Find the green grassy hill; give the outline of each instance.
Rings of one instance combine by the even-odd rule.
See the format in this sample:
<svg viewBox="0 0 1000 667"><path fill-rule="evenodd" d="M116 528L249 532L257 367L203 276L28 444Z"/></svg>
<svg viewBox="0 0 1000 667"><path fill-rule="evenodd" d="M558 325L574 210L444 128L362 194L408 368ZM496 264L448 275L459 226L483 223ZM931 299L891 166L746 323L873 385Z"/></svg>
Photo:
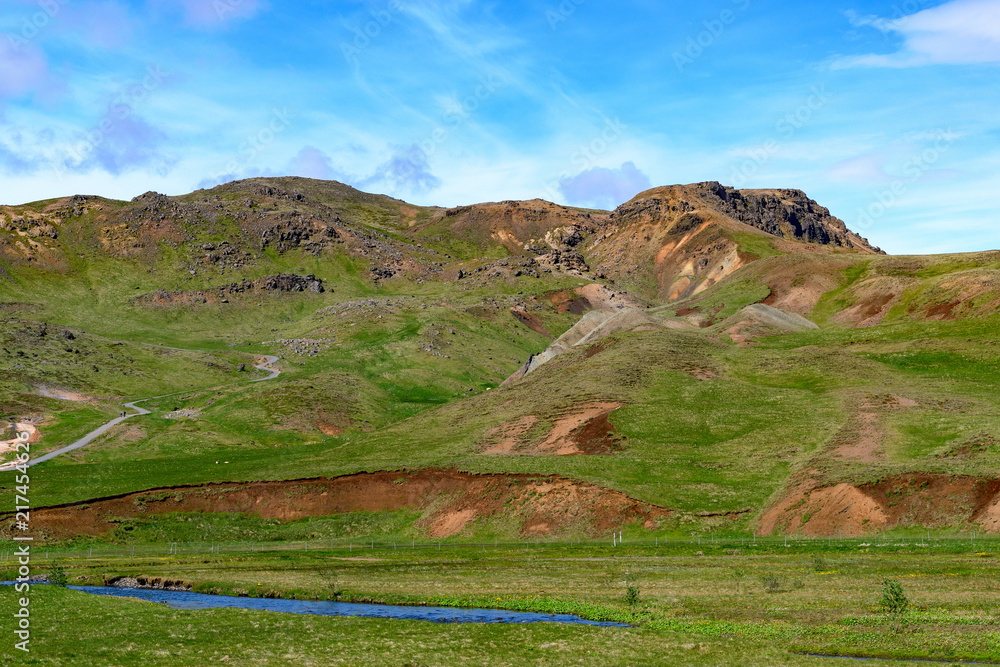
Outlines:
<svg viewBox="0 0 1000 667"><path fill-rule="evenodd" d="M290 179L254 179L174 198L148 193L128 203L81 196L0 210L0 413L39 428L35 454L66 445L120 412L122 400L171 394L145 404L154 414L126 421L88 447L32 468L33 503L39 507L174 486L341 476L376 471L448 471L493 476L499 489L538 479L538 490L518 496L516 518L499 522L498 508L463 504L453 486L433 486L384 508L419 534L592 534L614 523L631 531L862 534L888 528L1000 529L1000 416L997 412L998 253L932 257L885 257L798 191L734 191L708 184L655 189L611 213L566 208L543 202L503 202L449 210L418 207L335 183ZM611 315L627 305L645 313L632 324L570 348L519 380L500 384L592 310ZM251 367L262 354L278 355L282 376L264 383ZM12 498L13 476L2 473L3 498Z"/></svg>

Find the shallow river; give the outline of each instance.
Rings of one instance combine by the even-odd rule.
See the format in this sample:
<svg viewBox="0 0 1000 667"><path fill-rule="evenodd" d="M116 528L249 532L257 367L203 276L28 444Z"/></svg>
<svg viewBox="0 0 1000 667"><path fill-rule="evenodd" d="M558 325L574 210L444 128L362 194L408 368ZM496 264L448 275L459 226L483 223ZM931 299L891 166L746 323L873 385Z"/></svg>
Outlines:
<svg viewBox="0 0 1000 667"><path fill-rule="evenodd" d="M421 620L446 623L533 623L548 622L610 627L629 627L624 624L592 621L565 614L552 614L484 609L467 609L443 607L416 607L321 601L308 601L220 596L186 592L107 587L69 586L74 590L96 595L136 598L165 604L171 608L187 610L219 608L235 608L330 616L350 616L395 619Z"/></svg>

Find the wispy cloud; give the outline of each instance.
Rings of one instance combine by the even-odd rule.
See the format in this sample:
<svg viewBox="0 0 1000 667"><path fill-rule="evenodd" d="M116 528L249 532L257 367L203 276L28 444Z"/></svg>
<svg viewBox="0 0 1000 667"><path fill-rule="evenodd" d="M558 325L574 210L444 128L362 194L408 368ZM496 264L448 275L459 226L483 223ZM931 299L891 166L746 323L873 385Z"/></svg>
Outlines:
<svg viewBox="0 0 1000 667"><path fill-rule="evenodd" d="M883 183L891 179L890 175L886 172L884 156L877 154L869 154L844 160L833 165L827 169L826 175L831 181L846 183L871 184L878 184Z"/></svg>
<svg viewBox="0 0 1000 667"><path fill-rule="evenodd" d="M265 2L261 0L150 0L156 9L181 10L185 22L189 27L205 30L222 29L236 21L252 19L265 8Z"/></svg>
<svg viewBox="0 0 1000 667"><path fill-rule="evenodd" d="M996 0L953 0L944 4L895 20L874 16L861 16L851 13L847 16L855 27L871 27L886 33L900 34L904 41L902 49L890 54L872 54L840 58L833 63L834 68L862 67L881 67L902 68L938 64L965 64L1000 63L1000 14Z"/></svg>
<svg viewBox="0 0 1000 667"><path fill-rule="evenodd" d="M604 209L612 209L627 201L639 193L652 187L649 177L632 162L625 162L617 169L597 167L585 171L574 177L562 179L559 185L560 192L571 205Z"/></svg>
<svg viewBox="0 0 1000 667"><path fill-rule="evenodd" d="M346 176L334 167L331 159L326 153L312 146L306 146L289 162L288 171L290 175L323 180L337 180L344 181Z"/></svg>
<svg viewBox="0 0 1000 667"><path fill-rule="evenodd" d="M31 43L18 43L10 39L0 38L0 99L23 96L43 90L47 85L50 77L47 59L43 51Z"/></svg>
<svg viewBox="0 0 1000 667"><path fill-rule="evenodd" d="M10 174L21 175L35 173L37 165L34 161L26 158L23 154L0 143L0 166L4 173Z"/></svg>
<svg viewBox="0 0 1000 667"><path fill-rule="evenodd" d="M112 130L103 136L103 140L96 145L88 158L78 168L87 168L98 167L110 174L115 175L138 168L144 168L163 173L176 161L167 155L165 147L168 139L166 134L138 116L131 115L123 119L116 119ZM109 109L108 119L114 117Z"/></svg>
<svg viewBox="0 0 1000 667"><path fill-rule="evenodd" d="M361 189L376 190L396 195L424 195L439 188L443 181L432 172L425 153L416 145L395 148L387 159L366 175L352 174L338 168L328 154L314 146L305 146L292 158L284 169L258 168L250 167L239 173L230 173L203 179L197 187L204 188L239 179L268 176L291 175L322 180L336 180Z"/></svg>
<svg viewBox="0 0 1000 667"><path fill-rule="evenodd" d="M441 184L441 179L432 173L426 154L416 145L397 149L388 160L379 165L372 176L362 179L358 183L359 187L388 186L393 192L407 192L421 194L436 190Z"/></svg>

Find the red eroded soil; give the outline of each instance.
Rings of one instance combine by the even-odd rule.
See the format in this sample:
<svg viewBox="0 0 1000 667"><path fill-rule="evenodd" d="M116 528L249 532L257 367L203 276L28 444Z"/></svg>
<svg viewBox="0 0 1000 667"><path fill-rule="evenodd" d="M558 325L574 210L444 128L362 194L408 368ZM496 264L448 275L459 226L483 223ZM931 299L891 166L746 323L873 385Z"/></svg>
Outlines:
<svg viewBox="0 0 1000 667"><path fill-rule="evenodd" d="M529 438L528 434L540 419L531 415L522 417L503 424L487 432L482 452L486 454L529 455L605 455L613 453L621 447L614 425L610 421L610 415L623 405L620 403L595 403L576 406L554 419L554 424L542 440Z"/></svg>
<svg viewBox="0 0 1000 667"><path fill-rule="evenodd" d="M389 472L365 473L335 478L271 482L227 483L157 489L56 507L33 509L31 520L36 539L64 539L80 535L101 535L113 529L117 520L172 513L247 513L288 522L309 517L352 512L408 510L423 513L417 523L432 537L443 537L462 532L472 521L498 519L515 522L522 534L557 534L563 532L602 534L629 522L652 527L673 513L669 510L635 500L622 493L583 482L555 476L515 475L478 475L451 470L425 470L414 472ZM0 517L0 533L9 538L13 529L13 516Z"/></svg>
<svg viewBox="0 0 1000 667"><path fill-rule="evenodd" d="M512 315L519 321L537 333L544 335L550 338L554 337L548 331L538 316L528 312L522 308L515 307L511 309Z"/></svg>
<svg viewBox="0 0 1000 667"><path fill-rule="evenodd" d="M858 536L898 527L921 526L931 528L954 527L973 523L990 532L1000 532L1000 480L926 473L911 473L887 478L875 483L856 485L845 483L829 486L814 486L808 481L796 486L764 513L760 523L760 531L765 534L781 533L817 536Z"/></svg>
<svg viewBox="0 0 1000 667"><path fill-rule="evenodd" d="M582 315L593 308L591 303L584 297L565 291L562 291L546 295L558 313L562 314L569 313L577 315Z"/></svg>

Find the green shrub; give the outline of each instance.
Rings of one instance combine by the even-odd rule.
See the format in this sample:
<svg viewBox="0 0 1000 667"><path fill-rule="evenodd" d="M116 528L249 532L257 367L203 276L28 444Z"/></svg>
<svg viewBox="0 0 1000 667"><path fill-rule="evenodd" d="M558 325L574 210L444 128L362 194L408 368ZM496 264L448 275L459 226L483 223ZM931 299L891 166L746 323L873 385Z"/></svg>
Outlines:
<svg viewBox="0 0 1000 667"><path fill-rule="evenodd" d="M824 572L828 570L828 565L826 560L822 555L816 554L813 559L813 568L815 572Z"/></svg>
<svg viewBox="0 0 1000 667"><path fill-rule="evenodd" d="M904 613L910 604L908 599L899 581L892 579L884 579L882 586L882 595L880 605L880 609L889 614L898 616Z"/></svg>
<svg viewBox="0 0 1000 667"><path fill-rule="evenodd" d="M762 582L765 592L772 594L780 593L783 588L782 580L778 577L773 575L765 575L762 580Z"/></svg>
<svg viewBox="0 0 1000 667"><path fill-rule="evenodd" d="M65 570L57 560L51 564L48 579L49 583L56 586L65 588L68 584L68 579Z"/></svg>

